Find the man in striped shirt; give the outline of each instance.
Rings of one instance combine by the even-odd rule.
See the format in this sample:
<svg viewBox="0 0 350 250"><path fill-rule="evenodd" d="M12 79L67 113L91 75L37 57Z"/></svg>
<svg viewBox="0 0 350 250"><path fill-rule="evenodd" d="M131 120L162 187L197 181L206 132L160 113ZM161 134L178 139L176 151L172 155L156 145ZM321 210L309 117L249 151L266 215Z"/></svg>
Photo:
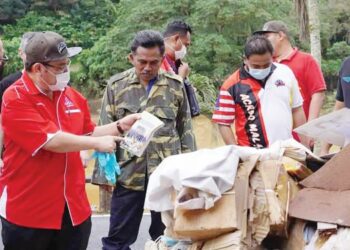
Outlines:
<svg viewBox="0 0 350 250"><path fill-rule="evenodd" d="M213 116L213 122L219 124L219 130L226 144L235 144L259 148L267 147L275 141L292 138L292 129L301 125L306 121L305 115L302 107L303 101L299 90L297 81L293 73L287 66L273 62L273 48L270 42L264 37L259 35L255 35L248 39L244 50L245 54L244 65L230 76L222 85ZM307 138L301 136L302 143L307 146ZM233 132L230 125L235 124L235 135Z"/></svg>

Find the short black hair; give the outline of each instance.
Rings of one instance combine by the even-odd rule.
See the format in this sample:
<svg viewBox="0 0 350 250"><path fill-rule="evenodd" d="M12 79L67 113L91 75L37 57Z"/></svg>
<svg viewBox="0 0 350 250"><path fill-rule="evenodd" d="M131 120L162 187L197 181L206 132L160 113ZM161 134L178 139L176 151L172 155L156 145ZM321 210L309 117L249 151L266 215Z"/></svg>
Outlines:
<svg viewBox="0 0 350 250"><path fill-rule="evenodd" d="M162 55L164 54L165 50L164 40L162 35L160 32L152 30L142 30L137 33L133 40L131 44L131 50L134 54L135 53L138 47L151 48L157 47L159 48Z"/></svg>
<svg viewBox="0 0 350 250"><path fill-rule="evenodd" d="M248 38L244 48L244 54L246 58L248 58L252 55L263 55L267 53L271 53L269 54L273 55L273 47L271 43L265 36L261 35L254 35L249 38Z"/></svg>
<svg viewBox="0 0 350 250"><path fill-rule="evenodd" d="M189 25L183 21L179 20L175 20L175 21L170 22L167 26L163 34L165 38L166 37L169 37L174 35L179 34L182 36L186 36L188 31L191 35L192 31L192 29L190 25Z"/></svg>

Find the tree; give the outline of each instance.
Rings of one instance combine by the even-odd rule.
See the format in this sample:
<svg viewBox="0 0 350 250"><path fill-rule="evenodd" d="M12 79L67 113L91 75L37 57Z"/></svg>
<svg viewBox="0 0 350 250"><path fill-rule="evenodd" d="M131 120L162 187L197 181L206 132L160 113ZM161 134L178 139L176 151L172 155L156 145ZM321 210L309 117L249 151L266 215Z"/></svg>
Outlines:
<svg viewBox="0 0 350 250"><path fill-rule="evenodd" d="M295 4L297 12L299 19L299 26L301 33L301 37L300 35L301 40L305 40L305 39L309 33L310 43L311 53L321 66L321 58L322 60L321 51L320 25L319 14L319 0L295 0Z"/></svg>

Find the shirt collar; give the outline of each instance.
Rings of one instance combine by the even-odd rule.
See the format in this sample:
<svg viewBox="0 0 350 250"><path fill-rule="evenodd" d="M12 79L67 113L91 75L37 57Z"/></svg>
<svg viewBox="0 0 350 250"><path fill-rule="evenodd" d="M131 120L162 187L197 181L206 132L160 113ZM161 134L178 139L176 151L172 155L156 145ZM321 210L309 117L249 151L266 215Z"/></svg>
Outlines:
<svg viewBox="0 0 350 250"><path fill-rule="evenodd" d="M178 67L177 69L176 64L174 60L170 58L171 57L166 54L165 57L165 59L171 67L176 74L178 73Z"/></svg>
<svg viewBox="0 0 350 250"><path fill-rule="evenodd" d="M293 48L293 49L292 53L288 55L288 57L283 59L279 61L276 61L274 57L274 60L279 63L280 63L284 61L291 61L297 53L298 52L298 48Z"/></svg>
<svg viewBox="0 0 350 250"><path fill-rule="evenodd" d="M22 78L21 78L24 85L29 94L34 95L41 94L41 90L40 92L39 90L32 79L30 77L27 71L24 70L22 74Z"/></svg>

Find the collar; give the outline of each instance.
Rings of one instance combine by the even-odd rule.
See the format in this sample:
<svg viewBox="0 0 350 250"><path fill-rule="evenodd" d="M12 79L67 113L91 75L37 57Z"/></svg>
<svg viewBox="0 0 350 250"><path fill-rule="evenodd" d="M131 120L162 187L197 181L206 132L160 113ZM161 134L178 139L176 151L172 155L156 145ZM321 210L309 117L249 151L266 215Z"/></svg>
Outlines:
<svg viewBox="0 0 350 250"><path fill-rule="evenodd" d="M274 61L278 62L279 63L283 62L284 61L291 61L298 52L299 51L298 48L293 48L293 49L292 53L288 55L289 56L279 61L277 61L274 57Z"/></svg>
<svg viewBox="0 0 350 250"><path fill-rule="evenodd" d="M128 77L127 83L130 84L141 84L139 79L136 74L135 69L134 67L130 72L131 72L129 76ZM152 81L152 85L168 85L167 82L163 81L159 81L161 80L164 73L160 72L157 73L159 74L148 82L151 83Z"/></svg>
<svg viewBox="0 0 350 250"><path fill-rule="evenodd" d="M165 59L167 62L171 67L173 71L177 74L178 70L177 66L176 68L176 64L175 62L169 55L165 54Z"/></svg>
<svg viewBox="0 0 350 250"><path fill-rule="evenodd" d="M31 79L26 70L23 70L21 79L23 83L25 88L28 92L29 94L34 95L40 94L42 93L35 84L33 80Z"/></svg>

